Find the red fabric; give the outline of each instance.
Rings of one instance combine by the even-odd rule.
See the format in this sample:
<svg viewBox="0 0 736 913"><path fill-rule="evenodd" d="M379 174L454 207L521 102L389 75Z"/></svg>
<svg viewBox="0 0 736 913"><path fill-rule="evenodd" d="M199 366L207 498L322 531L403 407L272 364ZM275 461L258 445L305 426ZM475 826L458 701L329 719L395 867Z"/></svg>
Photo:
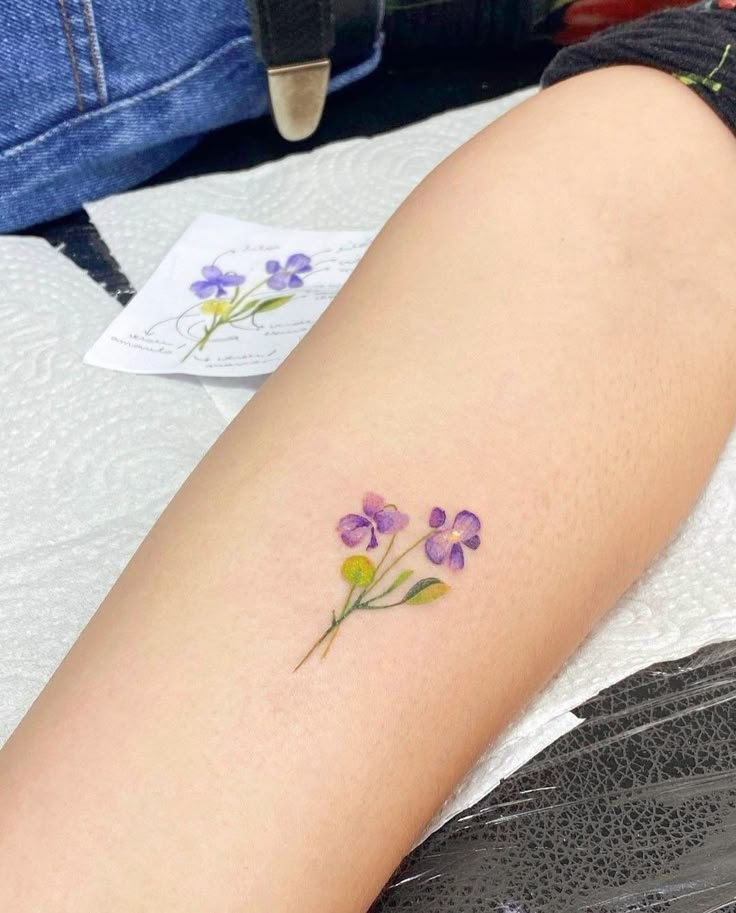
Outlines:
<svg viewBox="0 0 736 913"><path fill-rule="evenodd" d="M564 27L553 34L554 42L563 45L568 45L585 39L607 27L641 17L649 13L673 7L690 6L693 0L573 0L564 9L563 17ZM736 0L719 0L719 5L728 5L736 8Z"/></svg>

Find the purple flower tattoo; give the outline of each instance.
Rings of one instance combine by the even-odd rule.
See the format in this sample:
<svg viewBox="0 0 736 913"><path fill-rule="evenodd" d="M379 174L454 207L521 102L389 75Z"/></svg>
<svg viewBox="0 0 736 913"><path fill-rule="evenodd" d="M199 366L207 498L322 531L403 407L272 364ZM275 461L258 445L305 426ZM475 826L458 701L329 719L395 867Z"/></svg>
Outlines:
<svg viewBox="0 0 736 913"><path fill-rule="evenodd" d="M460 511L456 516L451 526L446 525L446 511L436 506L431 512L429 520L430 527L438 530L428 536L425 542L425 552L430 561L437 565L443 564L446 560L452 570L461 570L464 566L464 557L463 546L475 550L480 546L480 538L478 534L481 525L478 517L473 513L467 510Z"/></svg>
<svg viewBox="0 0 736 913"><path fill-rule="evenodd" d="M375 549L378 545L378 539L375 533L396 533L405 528L409 521L409 517L401 512L393 505L387 505L381 496L373 493L367 493L363 500L363 515L357 514L347 514L340 519L337 528L343 542L350 547L355 547L369 537L366 549Z"/></svg>
<svg viewBox="0 0 736 913"><path fill-rule="evenodd" d="M461 570L464 565L463 546L475 550L480 546L480 521L476 514L464 509L457 514L452 524L448 525L445 511L436 506L431 512L429 519L430 530L401 550L394 548L398 536L409 524L411 518L392 503L387 503L381 495L370 492L363 497L362 514L350 513L340 518L336 527L343 543L351 549L361 545L368 551L378 548L380 534L389 536L383 555L375 562L365 554L353 554L343 560L339 573L349 588L341 610L333 611L330 624L299 662L294 671L300 668L324 642L322 660L326 657L343 623L353 612L382 610L400 606L423 606L444 596L450 590L450 586L435 576L421 577L410 585L415 570L404 566L408 556L422 545L426 557L435 565L447 563L452 570Z"/></svg>
<svg viewBox="0 0 736 913"><path fill-rule="evenodd" d="M224 272L214 264L202 267L201 272L204 279L196 281L190 286L190 290L201 299L212 297L222 297L227 294L226 288L240 286L245 280L246 276L232 272Z"/></svg>
<svg viewBox="0 0 736 913"><path fill-rule="evenodd" d="M311 258L303 253L295 253L288 257L283 268L278 260L270 260L266 262L265 268L270 277L267 281L267 285L272 289L279 291L287 288L300 288L303 284L303 280L300 275L312 271Z"/></svg>

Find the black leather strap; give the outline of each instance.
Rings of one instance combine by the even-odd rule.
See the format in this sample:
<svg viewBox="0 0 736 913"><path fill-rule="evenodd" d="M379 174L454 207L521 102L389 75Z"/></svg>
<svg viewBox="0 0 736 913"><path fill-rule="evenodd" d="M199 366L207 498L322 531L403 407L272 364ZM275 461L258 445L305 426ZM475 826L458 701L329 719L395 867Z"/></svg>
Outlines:
<svg viewBox="0 0 736 913"><path fill-rule="evenodd" d="M261 57L267 67L276 67L328 58L335 41L334 19L330 0L248 0L251 15L254 38Z"/></svg>
<svg viewBox="0 0 736 913"><path fill-rule="evenodd" d="M383 0L333 0L332 4L335 27L335 45L331 53L332 69L333 74L337 73L368 60L374 53L382 25L383 7Z"/></svg>

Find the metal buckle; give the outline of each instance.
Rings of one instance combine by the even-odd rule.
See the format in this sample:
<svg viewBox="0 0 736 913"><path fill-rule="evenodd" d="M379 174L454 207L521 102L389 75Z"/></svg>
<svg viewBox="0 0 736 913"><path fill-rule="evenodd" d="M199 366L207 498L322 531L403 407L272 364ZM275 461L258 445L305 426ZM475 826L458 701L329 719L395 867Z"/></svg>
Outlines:
<svg viewBox="0 0 736 913"><path fill-rule="evenodd" d="M273 118L277 128L282 137L290 141L305 139L314 133L320 122L327 94L330 74L330 59L320 59L301 63L267 68L269 94Z"/></svg>

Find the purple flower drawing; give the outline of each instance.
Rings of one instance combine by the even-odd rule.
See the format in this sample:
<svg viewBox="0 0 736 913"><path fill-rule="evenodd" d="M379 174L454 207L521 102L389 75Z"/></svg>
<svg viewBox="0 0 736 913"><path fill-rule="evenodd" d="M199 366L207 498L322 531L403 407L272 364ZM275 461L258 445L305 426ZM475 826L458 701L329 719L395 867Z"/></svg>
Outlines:
<svg viewBox="0 0 736 913"><path fill-rule="evenodd" d="M212 297L224 297L227 293L226 288L240 286L245 280L246 276L232 272L224 272L215 265L206 265L200 270L204 279L193 282L189 289L201 299Z"/></svg>
<svg viewBox="0 0 736 913"><path fill-rule="evenodd" d="M188 288L200 301L186 309L183 314L175 318L179 330L179 320L196 315L196 320L191 323L191 332L187 329L183 335L195 341L190 349L183 354L182 363L193 355L204 351L213 335L224 325L240 330L248 320L254 329L261 328L255 319L262 314L270 315L290 302L298 289L304 285L303 275L313 271L310 256L303 253L296 253L289 256L282 267L278 260L269 260L257 270L255 280L248 289L241 288L246 280L246 275L231 271L224 271L214 263L201 267L202 278L195 281ZM275 297L271 290L288 291ZM250 266L247 273L254 279ZM207 319L203 321L200 315L205 315Z"/></svg>
<svg viewBox="0 0 736 913"><path fill-rule="evenodd" d="M367 549L372 549L378 546L378 539L375 532L383 534L387 533L394 534L405 528L409 521L409 516L401 512L393 505L385 503L385 499L379 495L372 493L367 493L363 500L363 515L351 513L344 516L339 520L337 529L344 544L354 548L369 537Z"/></svg>
<svg viewBox="0 0 736 913"><path fill-rule="evenodd" d="M265 266L266 272L270 274L267 284L271 289L279 291L287 288L297 288L303 286L303 280L300 275L312 271L311 258L303 253L296 253L289 256L283 267L278 260L268 260Z"/></svg>
<svg viewBox="0 0 736 913"><path fill-rule="evenodd" d="M429 520L430 527L438 530L427 537L425 544L425 552L430 561L437 565L443 564L446 560L451 569L460 571L464 566L464 557L463 546L475 550L480 544L480 538L478 534L481 524L479 518L472 512L465 510L459 512L451 525L447 524L445 511L436 506L431 512Z"/></svg>

